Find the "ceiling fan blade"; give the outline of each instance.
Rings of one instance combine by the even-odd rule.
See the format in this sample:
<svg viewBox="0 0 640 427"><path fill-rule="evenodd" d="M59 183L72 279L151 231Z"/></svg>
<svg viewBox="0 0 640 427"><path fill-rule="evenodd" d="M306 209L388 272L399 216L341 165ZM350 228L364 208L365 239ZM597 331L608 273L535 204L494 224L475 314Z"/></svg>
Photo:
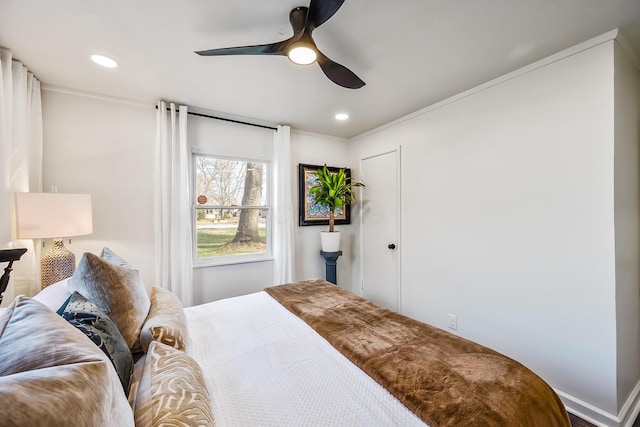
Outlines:
<svg viewBox="0 0 640 427"><path fill-rule="evenodd" d="M307 19L308 9L307 7L296 7L290 11L289 20L291 26L294 32L294 36L299 35L304 31L305 25Z"/></svg>
<svg viewBox="0 0 640 427"><path fill-rule="evenodd" d="M196 51L197 55L206 56L242 55L287 55L287 50L290 44L300 39L303 33L308 9L305 7L298 7L291 10L289 19L293 30L293 36L286 40L279 42L269 44L233 47Z"/></svg>
<svg viewBox="0 0 640 427"><path fill-rule="evenodd" d="M236 55L286 55L286 49L290 43L295 38L291 38L280 42L268 44L247 46L233 47L196 51L197 54L203 56L213 56Z"/></svg>
<svg viewBox="0 0 640 427"><path fill-rule="evenodd" d="M345 88L356 89L363 87L366 84L360 78L347 68L342 65L331 60L319 51L317 52L317 61L325 75L333 82Z"/></svg>
<svg viewBox="0 0 640 427"><path fill-rule="evenodd" d="M344 0L311 0L308 13L306 26L311 30L320 26L321 25L334 15L344 2Z"/></svg>

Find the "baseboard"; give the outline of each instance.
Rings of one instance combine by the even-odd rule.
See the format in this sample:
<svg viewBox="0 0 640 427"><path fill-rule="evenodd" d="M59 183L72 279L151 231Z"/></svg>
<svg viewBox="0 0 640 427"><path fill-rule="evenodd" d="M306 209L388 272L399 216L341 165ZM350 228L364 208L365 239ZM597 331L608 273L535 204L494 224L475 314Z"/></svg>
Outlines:
<svg viewBox="0 0 640 427"><path fill-rule="evenodd" d="M634 388L631 393L627 400L623 406L619 414L619 418L624 421L623 426L626 427L631 427L636 419L640 413L640 380Z"/></svg>
<svg viewBox="0 0 640 427"><path fill-rule="evenodd" d="M614 415L559 390L555 390L565 405L567 411L574 415L599 427L631 427L640 412L640 382L638 382L630 394L628 398L618 414Z"/></svg>
<svg viewBox="0 0 640 427"><path fill-rule="evenodd" d="M602 410L590 404L565 393L559 390L555 390L565 405L567 411L574 415L599 427L622 427L617 416Z"/></svg>

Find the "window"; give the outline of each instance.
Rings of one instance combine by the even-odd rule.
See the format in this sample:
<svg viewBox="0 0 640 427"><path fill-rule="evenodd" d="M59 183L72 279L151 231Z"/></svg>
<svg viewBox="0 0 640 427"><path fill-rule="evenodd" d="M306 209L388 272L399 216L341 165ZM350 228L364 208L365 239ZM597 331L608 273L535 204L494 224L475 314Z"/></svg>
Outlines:
<svg viewBox="0 0 640 427"><path fill-rule="evenodd" d="M271 255L270 242L269 164L263 160L234 159L194 154L194 180L195 188L193 205L195 229L195 265L243 262L265 259Z"/></svg>

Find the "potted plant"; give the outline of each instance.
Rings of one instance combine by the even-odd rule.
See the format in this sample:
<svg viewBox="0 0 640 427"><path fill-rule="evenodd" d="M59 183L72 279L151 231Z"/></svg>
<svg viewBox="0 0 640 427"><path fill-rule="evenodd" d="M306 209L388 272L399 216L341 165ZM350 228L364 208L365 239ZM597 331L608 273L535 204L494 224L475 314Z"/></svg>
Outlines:
<svg viewBox="0 0 640 427"><path fill-rule="evenodd" d="M334 230L335 214L335 210L356 201L356 196L353 190L354 187L364 187L365 185L359 182L352 182L351 178L346 176L345 168L341 168L336 173L331 173L326 164L316 172L317 184L309 190L316 204L326 206L329 210L329 230L321 232L321 238L322 250L325 252L335 252L339 251L340 243L340 232Z"/></svg>

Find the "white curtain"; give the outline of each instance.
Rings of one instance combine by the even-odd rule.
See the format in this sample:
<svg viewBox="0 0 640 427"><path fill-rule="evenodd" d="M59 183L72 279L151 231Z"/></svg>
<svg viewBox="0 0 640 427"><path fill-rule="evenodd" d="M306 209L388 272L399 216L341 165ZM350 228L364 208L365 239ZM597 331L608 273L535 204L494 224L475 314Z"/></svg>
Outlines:
<svg viewBox="0 0 640 427"><path fill-rule="evenodd" d="M155 224L156 280L158 285L173 292L180 298L184 306L191 306L193 302L193 290L192 229L189 169L190 158L187 140L187 106L180 106L177 111L175 104L158 101L157 110L155 182Z"/></svg>
<svg viewBox="0 0 640 427"><path fill-rule="evenodd" d="M23 64L13 59L11 51L0 48L0 248L25 247L29 250L18 262L14 263L13 279L4 295L3 306L11 303L15 294L33 295L39 288L39 247L34 248L32 240L17 240L13 228L13 192L42 192L42 155L43 151L42 114L40 83Z"/></svg>
<svg viewBox="0 0 640 427"><path fill-rule="evenodd" d="M292 192L294 188L292 178L290 131L290 126L278 126L277 130L274 135L274 200L273 243L274 265L274 284L279 284L292 282L294 278L294 242L293 201Z"/></svg>

